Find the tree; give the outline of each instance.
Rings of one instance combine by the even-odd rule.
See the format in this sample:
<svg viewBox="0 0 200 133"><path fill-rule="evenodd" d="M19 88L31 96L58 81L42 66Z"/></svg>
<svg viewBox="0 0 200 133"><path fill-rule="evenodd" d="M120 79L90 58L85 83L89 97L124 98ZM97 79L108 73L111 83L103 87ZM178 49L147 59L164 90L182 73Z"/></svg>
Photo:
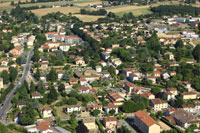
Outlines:
<svg viewBox="0 0 200 133"><path fill-rule="evenodd" d="M75 133L76 131L77 126L79 125L77 120L76 119L75 115L73 114L72 114L70 119L69 122L69 124L71 125L67 126L67 130L71 131L71 132Z"/></svg>
<svg viewBox="0 0 200 133"><path fill-rule="evenodd" d="M65 86L62 82L58 87L58 91L61 92L64 90L65 90Z"/></svg>
<svg viewBox="0 0 200 133"><path fill-rule="evenodd" d="M31 81L30 90L30 94L35 91L35 86L33 82L34 81Z"/></svg>
<svg viewBox="0 0 200 133"><path fill-rule="evenodd" d="M76 98L72 97L71 97L67 100L67 104L70 105L76 105L78 102Z"/></svg>
<svg viewBox="0 0 200 133"><path fill-rule="evenodd" d="M126 126L122 125L118 130L118 133L132 133L130 131Z"/></svg>
<svg viewBox="0 0 200 133"><path fill-rule="evenodd" d="M134 112L134 108L135 104L133 101L129 100L127 102L126 100L122 106L122 111L128 113Z"/></svg>
<svg viewBox="0 0 200 133"><path fill-rule="evenodd" d="M47 100L48 104L50 104L55 101L57 100L58 96L58 94L54 87L52 87L51 86L50 91L47 96L48 100L48 102Z"/></svg>
<svg viewBox="0 0 200 133"><path fill-rule="evenodd" d="M10 78L9 78L11 82L14 82L17 76L18 72L16 68L12 67L9 68L10 74Z"/></svg>
<svg viewBox="0 0 200 133"><path fill-rule="evenodd" d="M1 123L0 124L0 133L7 133L8 131L7 127L5 125Z"/></svg>
<svg viewBox="0 0 200 133"><path fill-rule="evenodd" d="M50 80L52 82L56 80L57 78L57 74L55 70L55 69L52 68L47 76L48 80Z"/></svg>
<svg viewBox="0 0 200 133"><path fill-rule="evenodd" d="M9 80L9 75L7 71L5 70L3 70L1 74L2 79L3 77L3 82L4 84L8 84Z"/></svg>
<svg viewBox="0 0 200 133"><path fill-rule="evenodd" d="M183 48L184 46L184 44L182 40L180 39L178 40L177 41L175 45L174 45L176 49L179 48Z"/></svg>
<svg viewBox="0 0 200 133"><path fill-rule="evenodd" d="M28 104L22 108L22 113L20 115L20 121L22 125L29 125L34 124L35 120L35 114L33 106L34 105Z"/></svg>
<svg viewBox="0 0 200 133"><path fill-rule="evenodd" d="M113 109L109 111L109 114L114 115L116 113L114 109Z"/></svg>
<svg viewBox="0 0 200 133"><path fill-rule="evenodd" d="M198 61L200 60L200 44L196 45L196 46L193 51L192 53L195 59Z"/></svg>
<svg viewBox="0 0 200 133"><path fill-rule="evenodd" d="M151 90L154 95L156 95L161 92L161 89L158 87L153 87L152 90Z"/></svg>
<svg viewBox="0 0 200 133"><path fill-rule="evenodd" d="M33 55L31 60L34 62L38 62L40 58L39 51L38 50L34 50L34 55Z"/></svg>
<svg viewBox="0 0 200 133"><path fill-rule="evenodd" d="M123 74L118 75L120 76L120 80L123 80L127 77L125 76L127 75Z"/></svg>
<svg viewBox="0 0 200 133"><path fill-rule="evenodd" d="M41 70L37 69L35 75L34 73L34 77L37 78L35 79L39 81L40 79L40 74L41 76L40 71Z"/></svg>
<svg viewBox="0 0 200 133"><path fill-rule="evenodd" d="M182 107L182 106L184 103L184 101L182 97L178 97L175 103L175 106L178 107Z"/></svg>
<svg viewBox="0 0 200 133"><path fill-rule="evenodd" d="M100 114L100 110L96 109L92 112L92 115L96 117L97 116Z"/></svg>

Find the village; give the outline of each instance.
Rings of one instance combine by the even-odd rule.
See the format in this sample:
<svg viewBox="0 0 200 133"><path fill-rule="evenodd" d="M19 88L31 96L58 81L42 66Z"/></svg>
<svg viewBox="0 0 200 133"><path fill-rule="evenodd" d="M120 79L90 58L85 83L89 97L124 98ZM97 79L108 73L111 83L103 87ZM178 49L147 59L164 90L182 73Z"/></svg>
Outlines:
<svg viewBox="0 0 200 133"><path fill-rule="evenodd" d="M52 13L56 18L56 22L51 20L49 16L44 17L42 22L48 22L43 24L39 23L26 26L31 29L29 33L25 27L24 31L18 32L14 29L9 28L9 23L1 16L1 31L0 37L2 42L6 40L6 37L10 37L9 43L10 47L8 49L6 43L1 48L0 83L1 103L5 100L9 88L19 85L11 101L11 105L5 115L7 117L1 117L1 122L10 123L23 126L24 130L28 132L107 132L111 133L114 132L125 133L132 132L157 133L170 131L183 132L199 132L200 117L200 84L199 43L200 17L180 17L176 15L170 16L164 15L160 18L147 17L135 18L130 15L132 22L103 22L79 23L77 19L61 14ZM25 82L20 82L24 72L29 64L30 65ZM4 108L5 104L1 104L1 109ZM29 57L31 57L31 61L27 62Z"/></svg>

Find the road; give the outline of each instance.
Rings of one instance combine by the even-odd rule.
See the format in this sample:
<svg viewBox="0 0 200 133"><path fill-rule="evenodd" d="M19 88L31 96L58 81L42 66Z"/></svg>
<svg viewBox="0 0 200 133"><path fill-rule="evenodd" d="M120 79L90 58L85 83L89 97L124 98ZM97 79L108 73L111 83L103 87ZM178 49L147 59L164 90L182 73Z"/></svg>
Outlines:
<svg viewBox="0 0 200 133"><path fill-rule="evenodd" d="M33 48L31 49L30 50L27 57L26 63L24 67L23 75L20 80L12 90L7 96L3 103L1 104L5 104L1 107L0 112L0 119L1 121L5 120L6 115L6 111L9 109L11 101L16 91L16 89L20 87L23 83L25 79L26 79L31 66L31 63L30 63L32 55L33 55Z"/></svg>

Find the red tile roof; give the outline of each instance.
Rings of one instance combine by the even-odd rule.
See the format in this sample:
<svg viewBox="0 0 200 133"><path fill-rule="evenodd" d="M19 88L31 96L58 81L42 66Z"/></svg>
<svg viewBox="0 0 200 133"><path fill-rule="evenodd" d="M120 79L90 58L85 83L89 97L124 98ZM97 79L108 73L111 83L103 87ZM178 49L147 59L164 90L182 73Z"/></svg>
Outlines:
<svg viewBox="0 0 200 133"><path fill-rule="evenodd" d="M146 113L143 111L140 110L136 112L135 115L137 117L142 121L143 121L143 123L149 127L155 124L159 124L157 122Z"/></svg>

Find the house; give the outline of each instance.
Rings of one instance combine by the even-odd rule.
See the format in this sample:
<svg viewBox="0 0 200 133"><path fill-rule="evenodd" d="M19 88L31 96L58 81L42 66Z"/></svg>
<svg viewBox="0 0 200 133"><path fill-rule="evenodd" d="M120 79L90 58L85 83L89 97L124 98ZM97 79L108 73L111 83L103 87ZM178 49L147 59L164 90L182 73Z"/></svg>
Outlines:
<svg viewBox="0 0 200 133"><path fill-rule="evenodd" d="M79 37L71 36L66 36L64 39L65 43L68 44L79 44L79 39L80 41Z"/></svg>
<svg viewBox="0 0 200 133"><path fill-rule="evenodd" d="M182 84L183 87L187 89L189 90L187 91L191 91L192 89L192 88L190 83L186 81L185 80Z"/></svg>
<svg viewBox="0 0 200 133"><path fill-rule="evenodd" d="M195 113L193 112L197 111L194 104L189 104L187 105L182 105L183 110L187 111L188 112Z"/></svg>
<svg viewBox="0 0 200 133"><path fill-rule="evenodd" d="M59 44L59 49L65 52L69 51L70 47L70 45L68 44L61 44L60 46Z"/></svg>
<svg viewBox="0 0 200 133"><path fill-rule="evenodd" d="M161 110L168 108L168 103L165 101L159 98L154 98L156 99L151 99L150 102L150 104L155 112L159 111L163 111Z"/></svg>
<svg viewBox="0 0 200 133"><path fill-rule="evenodd" d="M46 106L47 107L43 107L40 112L41 112L41 113L43 116L43 118L48 118L52 117L52 109L50 107Z"/></svg>
<svg viewBox="0 0 200 133"><path fill-rule="evenodd" d="M127 93L131 93L135 90L133 90L134 88L134 84L130 82L126 82L125 85L125 87L124 87L127 92Z"/></svg>
<svg viewBox="0 0 200 133"><path fill-rule="evenodd" d="M110 53L102 52L101 55L102 59L105 61L110 57Z"/></svg>
<svg viewBox="0 0 200 133"><path fill-rule="evenodd" d="M126 75L126 77L130 77L128 76L137 69L134 68L123 68L122 73Z"/></svg>
<svg viewBox="0 0 200 133"><path fill-rule="evenodd" d="M4 88L3 82L3 78L0 78L0 91L3 87Z"/></svg>
<svg viewBox="0 0 200 133"><path fill-rule="evenodd" d="M151 83L154 84L156 83L156 76L147 76L147 79L153 82Z"/></svg>
<svg viewBox="0 0 200 133"><path fill-rule="evenodd" d="M86 127L88 130L94 130L98 129L98 127L95 122L95 118L84 118L83 117L82 122Z"/></svg>
<svg viewBox="0 0 200 133"><path fill-rule="evenodd" d="M59 70L58 72L57 70L58 79L62 79L64 77L65 71L63 70Z"/></svg>
<svg viewBox="0 0 200 133"><path fill-rule="evenodd" d="M169 116L164 117L170 122L170 123L179 125L180 126L186 129L187 128L192 124L196 124L197 126L198 127L199 127L199 123L200 123L199 119L191 113L183 110L181 109L182 110L178 110L173 113Z"/></svg>
<svg viewBox="0 0 200 133"><path fill-rule="evenodd" d="M128 78L131 82L134 82L135 80L139 80L139 78L136 74L132 73L131 73Z"/></svg>
<svg viewBox="0 0 200 133"><path fill-rule="evenodd" d="M78 84L78 79L76 78L71 78L69 81L70 85L73 85Z"/></svg>
<svg viewBox="0 0 200 133"><path fill-rule="evenodd" d="M6 59L3 59L1 62L1 66L8 66L8 62L10 62Z"/></svg>
<svg viewBox="0 0 200 133"><path fill-rule="evenodd" d="M170 75L166 72L162 74L163 79L167 79L170 78Z"/></svg>
<svg viewBox="0 0 200 133"><path fill-rule="evenodd" d="M122 105L124 100L124 98L118 93L120 92L110 92L107 96L108 99L116 105Z"/></svg>
<svg viewBox="0 0 200 133"><path fill-rule="evenodd" d="M19 56L23 53L24 49L24 47L22 46L18 46L9 51L9 53L13 54L14 55Z"/></svg>
<svg viewBox="0 0 200 133"><path fill-rule="evenodd" d="M141 132L146 133L158 133L162 132L160 130L160 125L152 118L146 113L143 111L140 110L135 113L135 117L134 122L135 126L139 128Z"/></svg>
<svg viewBox="0 0 200 133"><path fill-rule="evenodd" d="M66 112L69 113L77 111L81 111L81 106L77 105L67 105L66 108Z"/></svg>
<svg viewBox="0 0 200 133"><path fill-rule="evenodd" d="M103 109L102 111L103 107L102 105L92 105L94 106L90 106L89 109L91 111L96 110L100 110L102 113Z"/></svg>
<svg viewBox="0 0 200 133"><path fill-rule="evenodd" d="M161 74L160 71L154 71L153 74L153 76L158 77L160 77Z"/></svg>
<svg viewBox="0 0 200 133"><path fill-rule="evenodd" d="M31 94L31 98L34 99L39 99L44 97L38 92L34 92Z"/></svg>
<svg viewBox="0 0 200 133"><path fill-rule="evenodd" d="M28 48L32 47L35 40L35 36L32 35L28 37L28 39L27 44Z"/></svg>
<svg viewBox="0 0 200 133"><path fill-rule="evenodd" d="M193 92L183 92L185 93L181 93L181 97L182 96L184 100L193 99L197 99L197 94Z"/></svg>
<svg viewBox="0 0 200 133"><path fill-rule="evenodd" d="M175 95L169 91L164 92L164 95L163 95L166 99L167 101L175 99Z"/></svg>
<svg viewBox="0 0 200 133"><path fill-rule="evenodd" d="M79 57L79 56L75 58L75 64L78 65L85 65L85 61L84 61L83 57Z"/></svg>
<svg viewBox="0 0 200 133"><path fill-rule="evenodd" d="M64 35L53 35L52 37L52 41L55 42L63 42L65 37Z"/></svg>
<svg viewBox="0 0 200 133"><path fill-rule="evenodd" d="M87 87L81 86L83 87L79 87L79 93L82 94L89 94L90 92L90 88L86 86Z"/></svg>
<svg viewBox="0 0 200 133"><path fill-rule="evenodd" d="M117 67L118 66L122 64L122 60L121 62L120 58L113 58L115 59L111 59L112 64Z"/></svg>
<svg viewBox="0 0 200 133"><path fill-rule="evenodd" d="M37 124L38 132L45 133L53 133L53 131L50 126L51 126L51 122L49 121L41 121L43 122L38 122Z"/></svg>
<svg viewBox="0 0 200 133"><path fill-rule="evenodd" d="M113 103L109 103L105 108L105 112L108 114L111 110L115 110L115 114L118 114L118 106L114 105Z"/></svg>
<svg viewBox="0 0 200 133"><path fill-rule="evenodd" d="M46 62L39 62L41 68L48 68L48 64L50 63Z"/></svg>
<svg viewBox="0 0 200 133"><path fill-rule="evenodd" d="M96 66L96 70L98 73L102 72L102 67L100 66Z"/></svg>
<svg viewBox="0 0 200 133"><path fill-rule="evenodd" d="M145 97L150 100L151 99L155 99L155 95L150 92L145 92L141 94L141 96Z"/></svg>
<svg viewBox="0 0 200 133"><path fill-rule="evenodd" d="M167 92L168 91L176 96L177 94L178 96L178 92L176 88L167 88Z"/></svg>
<svg viewBox="0 0 200 133"><path fill-rule="evenodd" d="M117 126L117 119L113 116L111 117L104 117L103 119L103 123L106 129L108 129L115 130Z"/></svg>
<svg viewBox="0 0 200 133"><path fill-rule="evenodd" d="M170 60L174 60L174 54L172 52L168 52L164 54L167 55L169 59Z"/></svg>
<svg viewBox="0 0 200 133"><path fill-rule="evenodd" d="M45 33L46 39L48 40L52 40L53 35L56 35L58 33L54 32L47 32L49 33Z"/></svg>
<svg viewBox="0 0 200 133"><path fill-rule="evenodd" d="M79 81L81 85L82 86L86 86L87 84L87 80L84 78L80 78Z"/></svg>

